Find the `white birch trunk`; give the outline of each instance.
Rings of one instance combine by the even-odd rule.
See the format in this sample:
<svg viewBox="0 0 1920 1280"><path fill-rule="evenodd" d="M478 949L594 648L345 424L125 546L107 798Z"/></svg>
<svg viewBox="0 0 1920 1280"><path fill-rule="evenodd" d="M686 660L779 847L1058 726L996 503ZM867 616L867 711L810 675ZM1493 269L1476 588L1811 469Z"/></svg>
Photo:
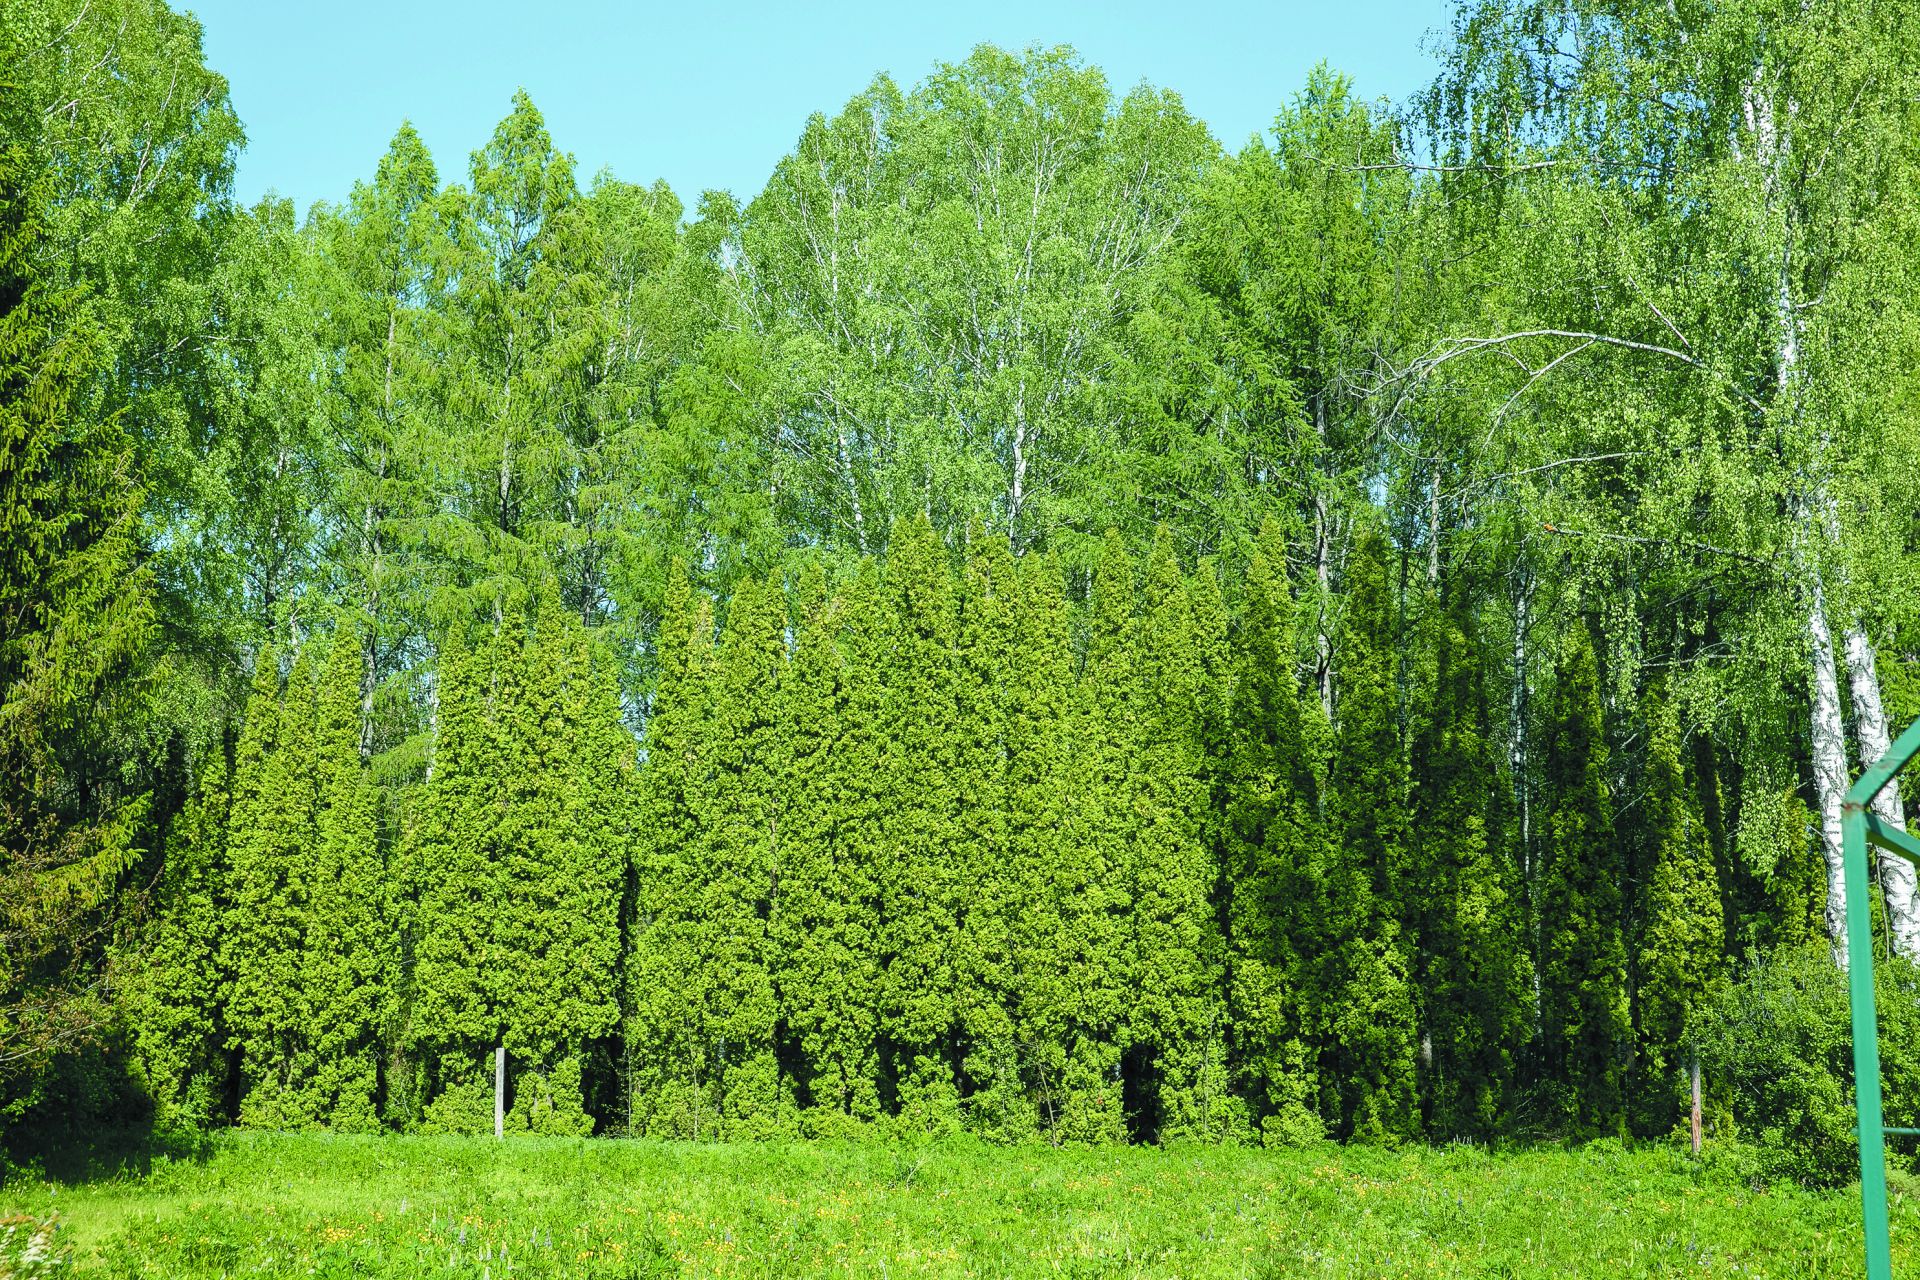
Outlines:
<svg viewBox="0 0 1920 1280"><path fill-rule="evenodd" d="M1832 520L1823 472L1825 447L1821 440L1809 471L1799 479L1804 487L1794 510L1793 561L1806 610L1810 665L1810 743L1828 889L1825 918L1836 962L1844 969L1848 965L1842 812L1850 775L1825 583L1815 550L1821 537L1838 538L1837 520ZM1806 389L1800 351L1798 310L1794 287L1794 247L1790 213L1783 223L1774 286L1777 376L1776 405L1784 410L1791 424L1801 424ZM1757 67L1745 93L1744 114L1761 170L1769 213L1784 199L1788 140L1781 136L1773 102ZM1833 527L1821 529L1823 513Z"/></svg>
<svg viewBox="0 0 1920 1280"><path fill-rule="evenodd" d="M1889 727L1881 697L1873 647L1862 623L1856 622L1845 632L1844 643L1860 760L1864 766L1880 759L1890 747ZM1878 853L1878 869L1895 954L1912 959L1920 955L1920 912L1916 912L1916 872L1912 864L1897 855L1883 850ZM1872 804L1875 813L1885 824L1905 830L1904 807L1897 778L1881 791Z"/></svg>
<svg viewBox="0 0 1920 1280"><path fill-rule="evenodd" d="M1828 890L1825 918L1836 962L1844 969L1848 964L1842 820L1842 808L1848 783L1848 767L1833 642L1827 622L1824 589L1817 570L1813 570L1808 595L1808 636L1811 654L1811 742L1815 785Z"/></svg>

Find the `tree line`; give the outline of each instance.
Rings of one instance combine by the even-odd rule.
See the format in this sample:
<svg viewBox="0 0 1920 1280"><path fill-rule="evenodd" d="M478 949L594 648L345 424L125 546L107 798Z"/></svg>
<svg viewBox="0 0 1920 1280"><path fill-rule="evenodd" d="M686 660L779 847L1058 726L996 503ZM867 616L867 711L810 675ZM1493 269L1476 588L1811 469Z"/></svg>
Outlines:
<svg viewBox="0 0 1920 1280"><path fill-rule="evenodd" d="M1262 526L1233 607L1211 560L1185 572L1168 535L1138 564L1115 532L1076 602L1061 562L981 531L949 549L922 517L891 532L889 556L836 581L816 562L791 582L744 577L724 604L678 578L662 621L644 764L637 768L610 667L553 597L533 618L510 612L473 646L456 630L437 659L436 728L421 782L384 814L357 740L362 647L350 630L259 665L230 768L217 752L169 845L149 931L124 962L136 1064L166 1106L236 1106L243 1124L487 1130L492 1124L494 1047L515 1063L515 1124L577 1133L601 1121L676 1138L850 1133L883 1119L931 1133L965 1127L1002 1139L1494 1136L1525 1101L1556 1131L1665 1131L1685 1104L1688 1020L1725 964L1719 883L1675 716L1660 708L1639 817L1615 818L1593 647L1570 649L1547 725L1554 763L1537 868L1522 867L1513 810L1495 763L1478 630L1456 600L1425 600L1402 705L1388 542L1377 530L1358 539L1339 645L1345 677L1337 727L1293 673L1300 623L1280 524ZM1420 794L1435 804L1430 823L1409 817Z"/></svg>
<svg viewBox="0 0 1920 1280"><path fill-rule="evenodd" d="M268 1126L480 1128L491 1122L491 1052L509 1052L516 1127L711 1137L962 1126L1000 1138L1275 1140L1666 1132L1679 1118L1705 1012L1755 956L1824 944L1845 965L1837 819L1847 777L1915 712L1914 243L1916 17L1870 0L1693 7L1481 0L1459 7L1431 87L1406 103L1366 102L1324 67L1282 105L1271 131L1229 152L1164 88L1119 95L1068 50L978 50L906 89L883 75L834 116L816 115L752 199L579 176L524 92L454 183L405 124L366 182L307 211L230 196L242 131L192 20L153 0L24 0L1 43L0 305L6 465L0 473L0 898L0 1094L14 1128L100 1107ZM1889 858L1875 888L1890 951L1920 950L1912 869Z"/></svg>

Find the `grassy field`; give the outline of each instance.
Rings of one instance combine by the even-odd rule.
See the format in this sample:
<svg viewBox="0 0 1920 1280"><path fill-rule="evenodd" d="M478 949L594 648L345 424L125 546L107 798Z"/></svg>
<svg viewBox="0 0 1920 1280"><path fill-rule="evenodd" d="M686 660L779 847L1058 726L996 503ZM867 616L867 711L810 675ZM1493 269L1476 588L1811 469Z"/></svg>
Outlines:
<svg viewBox="0 0 1920 1280"><path fill-rule="evenodd" d="M960 1141L915 1150L872 1145L692 1146L612 1141L357 1138L236 1133L220 1137L202 1159L157 1162L149 1174L66 1186L16 1183L0 1190L0 1209L39 1215L58 1211L74 1274L155 1277L365 1277L926 1276L1357 1277L1396 1276L1845 1276L1859 1270L1858 1207L1850 1192L1753 1191L1733 1168L1698 1165L1675 1151L1600 1147L1494 1156L1467 1147L1441 1150L997 1149ZM1920 1204L1896 1196L1896 1270L1920 1260Z"/></svg>

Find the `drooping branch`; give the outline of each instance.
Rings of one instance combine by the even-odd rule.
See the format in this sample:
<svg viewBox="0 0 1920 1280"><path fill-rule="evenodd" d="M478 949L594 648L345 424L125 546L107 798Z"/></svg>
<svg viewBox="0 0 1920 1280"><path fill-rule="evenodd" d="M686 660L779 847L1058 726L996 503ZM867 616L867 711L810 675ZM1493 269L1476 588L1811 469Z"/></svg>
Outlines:
<svg viewBox="0 0 1920 1280"><path fill-rule="evenodd" d="M1664 548L1677 548L1719 556L1761 566L1771 566L1774 559L1690 539L1631 535L1602 531L1564 528L1542 521L1542 528L1546 533L1557 536L1585 538Z"/></svg>
<svg viewBox="0 0 1920 1280"><path fill-rule="evenodd" d="M1558 339L1581 344L1536 371L1522 363L1529 373L1528 383L1495 414L1496 422L1516 398L1549 370L1588 345L1599 344L1663 357L1708 374L1729 385L1729 389L1748 407L1764 414L1766 406L1745 389L1732 384L1725 374L1684 350L1596 332L1548 328L1538 328L1488 336L1460 337L1440 340L1423 355L1387 378L1387 383L1401 382L1408 385L1401 395L1401 404L1436 369L1456 359L1490 350L1512 355L1508 349L1515 343L1536 339Z"/></svg>

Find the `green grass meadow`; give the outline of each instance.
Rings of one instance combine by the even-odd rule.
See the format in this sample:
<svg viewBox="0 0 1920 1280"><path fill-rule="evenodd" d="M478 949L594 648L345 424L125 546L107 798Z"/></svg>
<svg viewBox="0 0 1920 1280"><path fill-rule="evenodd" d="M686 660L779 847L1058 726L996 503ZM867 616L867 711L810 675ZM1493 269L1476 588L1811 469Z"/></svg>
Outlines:
<svg viewBox="0 0 1920 1280"><path fill-rule="evenodd" d="M1754 1190L1732 1161L1699 1163L1672 1149L1596 1147L1492 1155L1474 1148L1423 1149L993 1148L968 1140L915 1148L870 1144L682 1145L610 1140L419 1138L226 1133L196 1159L155 1161L147 1173L72 1184L16 1182L0 1191L0 1209L42 1216L57 1210L70 1259L53 1274L146 1277L310 1277L995 1276L1284 1277L1847 1276L1859 1271L1858 1204L1851 1191ZM1902 1186L1894 1207L1896 1270L1920 1260L1920 1203Z"/></svg>

